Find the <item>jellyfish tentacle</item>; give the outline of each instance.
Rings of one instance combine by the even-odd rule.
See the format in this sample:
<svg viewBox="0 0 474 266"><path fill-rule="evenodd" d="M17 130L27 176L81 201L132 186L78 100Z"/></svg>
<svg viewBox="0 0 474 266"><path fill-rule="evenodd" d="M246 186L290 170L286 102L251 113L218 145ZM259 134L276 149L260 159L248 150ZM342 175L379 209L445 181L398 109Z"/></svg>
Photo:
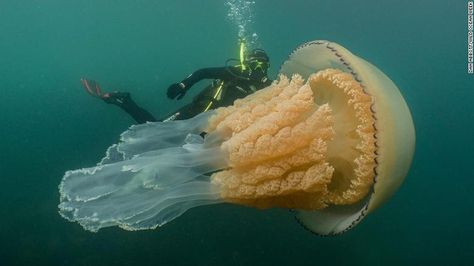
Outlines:
<svg viewBox="0 0 474 266"><path fill-rule="evenodd" d="M221 202L218 189L209 179L209 173L227 167L226 156L221 153L219 137L211 136L207 142L198 135L206 125L207 119L213 113L209 113L188 120L188 126L174 121L162 123L150 123L137 127L133 127L131 132L125 132L122 136L122 142L115 145L117 151L122 151L123 158L108 163L104 160L95 167L66 172L60 186L61 202L59 206L60 214L67 219L79 222L86 230L97 231L101 228L109 226L118 226L130 230L135 230L155 228L164 224L179 216L188 209L196 206L217 203ZM173 123L178 128L184 129L175 131L180 134L171 135L169 129L173 127ZM155 148L151 149L144 144L149 143ZM159 144L154 143L157 137L161 141ZM161 130L160 134L149 134ZM167 138L162 141L159 136ZM162 148L156 150L157 145ZM168 147L174 143L174 147Z"/></svg>
<svg viewBox="0 0 474 266"><path fill-rule="evenodd" d="M214 111L209 111L200 114L192 119L186 120L179 120L163 122L157 122L135 125L131 126L128 130L121 134L119 143L110 147L107 151L106 155L99 164L100 165L131 158L136 155L142 154L146 152L163 149L171 147L175 147L179 143L184 143L189 133L192 134L198 135L206 129L207 121L214 113Z"/></svg>

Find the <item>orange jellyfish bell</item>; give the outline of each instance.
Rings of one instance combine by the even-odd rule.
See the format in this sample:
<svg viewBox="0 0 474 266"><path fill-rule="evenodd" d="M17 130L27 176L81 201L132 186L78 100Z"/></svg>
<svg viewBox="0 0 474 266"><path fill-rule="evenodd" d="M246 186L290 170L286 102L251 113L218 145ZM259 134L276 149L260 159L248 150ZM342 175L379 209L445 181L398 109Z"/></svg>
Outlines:
<svg viewBox="0 0 474 266"><path fill-rule="evenodd" d="M324 41L316 41L299 46L282 66L279 81L243 99L236 100L231 106L204 113L188 120L152 123L134 126L121 135L121 142L109 148L106 156L96 167L67 171L59 187L61 196L60 214L67 219L78 222L87 230L96 231L103 227L116 226L129 230L153 229L173 220L192 207L225 202L261 208L279 207L295 210L298 221L308 229L322 235L337 234L349 229L388 198L398 188L407 172L412 159L415 138L413 125L409 110L398 89L382 72L338 45ZM203 138L199 135L203 131L209 133Z"/></svg>

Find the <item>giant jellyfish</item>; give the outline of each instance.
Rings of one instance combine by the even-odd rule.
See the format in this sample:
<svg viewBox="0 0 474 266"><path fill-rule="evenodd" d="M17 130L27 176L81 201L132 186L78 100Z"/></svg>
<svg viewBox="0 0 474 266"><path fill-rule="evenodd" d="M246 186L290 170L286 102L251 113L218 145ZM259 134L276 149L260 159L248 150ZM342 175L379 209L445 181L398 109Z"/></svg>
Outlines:
<svg viewBox="0 0 474 266"><path fill-rule="evenodd" d="M60 214L68 220L77 222L90 232L116 225L127 230L154 229L176 218L192 207L220 203L239 204L257 208L289 208L304 227L318 234L329 235L341 233L353 227L390 197L401 184L409 169L414 152L415 132L410 112L399 90L387 76L374 66L337 44L326 41L313 41L299 46L282 65L279 77L272 85L249 96L235 101L233 105L206 112L187 120L149 123L133 126L122 134L119 143L110 147L104 159L93 167L66 172L60 185Z"/></svg>

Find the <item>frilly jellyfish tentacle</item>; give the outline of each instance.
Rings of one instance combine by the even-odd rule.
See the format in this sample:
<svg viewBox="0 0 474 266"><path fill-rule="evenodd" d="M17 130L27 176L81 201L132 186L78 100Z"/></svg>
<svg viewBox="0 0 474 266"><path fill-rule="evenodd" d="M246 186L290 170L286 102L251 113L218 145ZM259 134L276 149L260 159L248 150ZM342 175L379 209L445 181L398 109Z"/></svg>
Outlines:
<svg viewBox="0 0 474 266"><path fill-rule="evenodd" d="M103 227L116 225L128 230L150 229L164 224L184 213L187 209L197 206L221 202L217 188L211 183L207 174L225 168L227 164L215 137L209 138L213 143L204 141L198 134L203 130L212 111L188 120L159 123L150 123L133 127L122 135L121 142L111 147L116 156L111 159L110 148L107 156L98 166L67 172L60 185L61 202L59 206L61 215L69 220L77 221L86 229L96 231Z"/></svg>

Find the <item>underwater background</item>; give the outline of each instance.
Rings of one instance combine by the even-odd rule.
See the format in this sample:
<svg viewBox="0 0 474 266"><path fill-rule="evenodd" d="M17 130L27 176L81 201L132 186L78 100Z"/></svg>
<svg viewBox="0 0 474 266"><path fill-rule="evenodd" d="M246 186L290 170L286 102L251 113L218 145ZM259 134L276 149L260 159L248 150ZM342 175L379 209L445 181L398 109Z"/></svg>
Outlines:
<svg viewBox="0 0 474 266"><path fill-rule="evenodd" d="M472 168L474 156L474 75L467 74L467 1L433 0L365 1L269 0L241 1L231 0L139 0L129 1L0 0L0 265L346 265L472 265L474 257L474 231L471 220L474 216L474 174ZM332 237L317 237L299 226L287 210L275 209L263 211L234 205L214 205L192 209L179 218L157 230L129 232L116 228L106 228L97 233L90 233L60 217L57 208L59 201L58 185L65 171L95 165L105 151L134 122L125 112L86 95L78 79L85 77L98 80L105 89L130 91L136 101L160 117L190 101L193 95L209 83L201 82L181 101L167 100L165 91L169 84L179 81L198 68L224 65L225 59L238 57L238 37L247 37L254 45L265 49L271 57L271 77L275 78L280 65L298 44L318 38L336 42L380 68L398 85L412 112L417 133L416 154L410 171L402 187L382 208L371 214L359 225L343 235Z"/></svg>

